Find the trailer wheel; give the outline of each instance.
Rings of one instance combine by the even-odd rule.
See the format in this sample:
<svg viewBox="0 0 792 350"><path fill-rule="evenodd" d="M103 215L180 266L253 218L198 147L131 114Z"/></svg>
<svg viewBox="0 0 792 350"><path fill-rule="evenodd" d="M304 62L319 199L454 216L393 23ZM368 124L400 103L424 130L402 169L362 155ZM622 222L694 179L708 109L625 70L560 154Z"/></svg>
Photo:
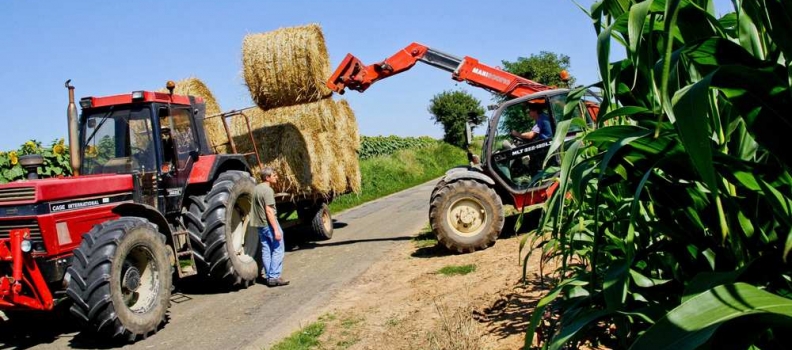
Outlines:
<svg viewBox="0 0 792 350"><path fill-rule="evenodd" d="M444 184L435 193L430 204L430 224L440 244L452 251L462 253L485 249L494 244L502 229L504 222L503 206L500 198L494 190L486 185L473 180L462 180Z"/></svg>
<svg viewBox="0 0 792 350"><path fill-rule="evenodd" d="M139 336L146 336L157 331L164 321L170 302L172 279L172 269L166 253L165 237L158 232L156 226L144 218L125 217L98 225L84 235L81 243L74 253L73 265L66 270L70 275L70 282L66 294L74 301L70 312L83 321L88 329L116 338L125 338L132 342Z"/></svg>
<svg viewBox="0 0 792 350"><path fill-rule="evenodd" d="M260 272L258 260L261 254L261 249L258 234L255 230L248 227L248 217L251 209L253 192L255 183L251 175L242 171L228 171L221 174L214 183L207 195L193 196L187 199L187 212L183 214L199 269L211 277L231 287L237 286L246 287L254 283Z"/></svg>
<svg viewBox="0 0 792 350"><path fill-rule="evenodd" d="M310 223L310 229L312 237L318 240L327 240L331 239L334 231L332 217L331 213L327 204L326 203L322 203L319 205L311 207L309 213L311 222Z"/></svg>

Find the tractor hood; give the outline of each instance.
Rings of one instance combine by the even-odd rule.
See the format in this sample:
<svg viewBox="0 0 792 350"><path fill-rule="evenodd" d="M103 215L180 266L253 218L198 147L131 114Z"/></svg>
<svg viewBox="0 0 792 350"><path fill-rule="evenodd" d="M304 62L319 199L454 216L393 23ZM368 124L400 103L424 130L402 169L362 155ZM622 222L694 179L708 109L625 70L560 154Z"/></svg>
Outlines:
<svg viewBox="0 0 792 350"><path fill-rule="evenodd" d="M92 175L76 177L42 179L21 181L0 185L0 206L30 204L47 201L48 202L67 199L100 197L104 195L114 194L127 192L131 193L134 187L132 175L114 175Z"/></svg>

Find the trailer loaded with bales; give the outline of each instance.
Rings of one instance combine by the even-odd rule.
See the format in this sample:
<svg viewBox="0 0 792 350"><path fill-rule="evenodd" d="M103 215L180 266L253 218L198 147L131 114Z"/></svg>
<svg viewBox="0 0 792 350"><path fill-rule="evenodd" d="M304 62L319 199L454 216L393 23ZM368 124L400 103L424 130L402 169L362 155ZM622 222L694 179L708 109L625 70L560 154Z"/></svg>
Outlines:
<svg viewBox="0 0 792 350"><path fill-rule="evenodd" d="M19 160L30 172L30 179L0 185L0 310L13 314L29 310L52 310L57 303L64 302L87 329L111 337L134 340L156 332L164 323L174 281L199 275L227 288L243 288L252 285L261 272L259 237L247 224L253 190L261 167L271 166L283 177L276 189L281 215L297 213L295 222L308 225L315 236L330 238L333 226L327 204L334 196L360 190L360 176L356 154L359 143L354 116L346 103L333 101L323 82L330 70L319 26L306 26L259 34L245 39L245 70L266 70L269 75L245 76L257 107L223 113L205 85L195 78L167 84L165 91L135 91L114 96L74 98L74 87L66 83L69 92L68 123L72 177L37 179L35 170L43 164L40 156L26 156ZM318 93L304 93L313 83ZM276 59L255 60L274 54ZM325 59L324 65L307 64ZM287 75L286 69L302 75Z"/></svg>

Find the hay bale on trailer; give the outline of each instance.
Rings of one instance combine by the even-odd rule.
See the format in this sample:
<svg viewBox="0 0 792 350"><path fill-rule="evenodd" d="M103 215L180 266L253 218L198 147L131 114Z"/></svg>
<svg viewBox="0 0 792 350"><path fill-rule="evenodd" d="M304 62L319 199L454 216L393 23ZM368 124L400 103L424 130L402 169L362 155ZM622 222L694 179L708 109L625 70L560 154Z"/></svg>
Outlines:
<svg viewBox="0 0 792 350"><path fill-rule="evenodd" d="M345 102L337 103L331 99L324 99L317 102L266 110L254 107L241 111L250 121L250 128L263 165L275 168L281 175L281 182L275 186L277 191L297 195L318 194L327 197L352 192L360 192L360 173L358 161L359 139L358 130L354 115ZM230 119L231 133L238 152L245 153L253 152L253 146L245 119L239 115Z"/></svg>
<svg viewBox="0 0 792 350"><path fill-rule="evenodd" d="M332 99L325 99L318 102L308 103L266 110L254 107L241 111L250 121L250 128L263 164L275 168L282 177L275 190L295 195L314 194L329 196L335 193L342 193L331 185L331 169L338 162L332 141L335 135L331 132L336 113L336 105ZM230 117L230 130L239 153L254 152L245 119L240 116Z"/></svg>
<svg viewBox="0 0 792 350"><path fill-rule="evenodd" d="M339 169L343 164L343 170L346 181L346 192L350 192L359 193L361 189L361 175L359 165L360 135L355 115L347 101L343 99L337 102L337 115L335 124L338 128L337 134L340 136L335 139L339 159L343 159L343 163L339 165Z"/></svg>
<svg viewBox="0 0 792 350"><path fill-rule="evenodd" d="M330 75L330 65L325 42L321 28L317 23L304 26L283 28L270 32L247 35L243 41L243 75L254 102L263 109L268 109L318 101L331 96L332 92L324 83Z"/></svg>
<svg viewBox="0 0 792 350"><path fill-rule="evenodd" d="M174 90L174 94L181 95L191 95L197 97L201 97L204 101L206 108L206 116L218 115L221 111L219 104L210 90L201 80L195 77L191 77L177 82ZM204 120L204 125L210 146L214 146L215 151L219 153L225 153L230 152L230 148L226 145L228 138L221 121L220 118L210 118ZM167 89L160 89L159 92L167 92Z"/></svg>

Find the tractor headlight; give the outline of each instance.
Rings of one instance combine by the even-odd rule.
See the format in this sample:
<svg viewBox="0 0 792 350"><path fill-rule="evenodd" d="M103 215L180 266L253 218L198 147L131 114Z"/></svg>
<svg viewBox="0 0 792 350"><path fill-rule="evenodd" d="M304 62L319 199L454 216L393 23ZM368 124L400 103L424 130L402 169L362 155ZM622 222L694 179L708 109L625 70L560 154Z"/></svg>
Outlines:
<svg viewBox="0 0 792 350"><path fill-rule="evenodd" d="M21 250L26 253L30 252L32 249L32 242L29 240L22 240L21 245Z"/></svg>

